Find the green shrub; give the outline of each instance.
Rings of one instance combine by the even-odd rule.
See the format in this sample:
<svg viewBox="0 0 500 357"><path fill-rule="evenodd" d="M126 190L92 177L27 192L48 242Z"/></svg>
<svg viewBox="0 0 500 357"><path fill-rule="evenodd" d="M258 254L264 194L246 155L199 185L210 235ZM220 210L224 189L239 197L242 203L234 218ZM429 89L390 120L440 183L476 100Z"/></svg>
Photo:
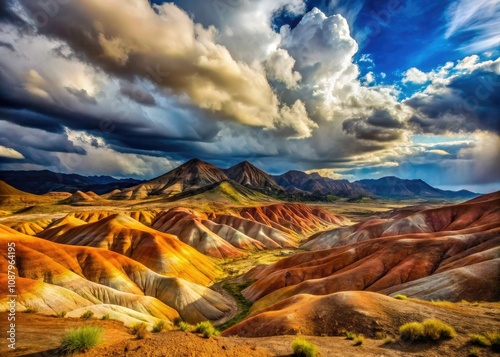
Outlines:
<svg viewBox="0 0 500 357"><path fill-rule="evenodd" d="M491 346L491 342L486 336L479 334L470 334L469 337L469 342L474 345L480 346L487 347Z"/></svg>
<svg viewBox="0 0 500 357"><path fill-rule="evenodd" d="M69 330L64 337L61 344L60 350L63 355L68 355L76 353L84 352L92 348L102 342L103 337L104 333L102 328L98 326L85 326Z"/></svg>
<svg viewBox="0 0 500 357"><path fill-rule="evenodd" d="M382 331L379 331L375 332L375 339L380 340L382 340L386 338L387 336L388 335L384 332Z"/></svg>
<svg viewBox="0 0 500 357"><path fill-rule="evenodd" d="M363 344L365 339L363 335L361 333L359 336L358 334L354 340L354 346L358 346Z"/></svg>
<svg viewBox="0 0 500 357"><path fill-rule="evenodd" d="M213 335L217 336L221 334L220 333L209 321L205 321L198 323L195 327L195 332L200 333L202 333L204 338L209 338Z"/></svg>
<svg viewBox="0 0 500 357"><path fill-rule="evenodd" d="M137 339L142 339L146 338L149 334L149 332L147 324L143 322L139 322L141 323L136 323L136 324L132 326L132 334L136 336Z"/></svg>
<svg viewBox="0 0 500 357"><path fill-rule="evenodd" d="M399 332L401 336L402 339L408 341L413 341L421 339L424 337L424 328L422 324L417 322L411 322L403 325L399 328Z"/></svg>
<svg viewBox="0 0 500 357"><path fill-rule="evenodd" d="M166 326L164 321L163 320L159 320L153 327L152 332L156 333L160 332L164 330Z"/></svg>
<svg viewBox="0 0 500 357"><path fill-rule="evenodd" d="M80 317L84 319L89 319L93 317L94 316L94 312L93 312L89 310L85 312L80 316Z"/></svg>
<svg viewBox="0 0 500 357"><path fill-rule="evenodd" d="M66 311L63 311L61 312L57 314L56 313L56 317L60 318L64 318L65 317L67 313Z"/></svg>
<svg viewBox="0 0 500 357"><path fill-rule="evenodd" d="M356 336L356 334L354 332L348 331L346 333L345 331L346 339L349 340L354 340Z"/></svg>
<svg viewBox="0 0 500 357"><path fill-rule="evenodd" d="M468 356L473 357L479 357L481 355L481 351L477 348L471 348L469 351Z"/></svg>
<svg viewBox="0 0 500 357"><path fill-rule="evenodd" d="M109 320L110 318L110 314L109 313L104 315L101 317L101 320Z"/></svg>
<svg viewBox="0 0 500 357"><path fill-rule="evenodd" d="M415 341L419 340L430 339L435 340L451 338L455 337L456 333L454 329L450 326L438 320L434 319L427 319L422 322L424 323L412 322L403 325L399 328L399 332L403 340Z"/></svg>
<svg viewBox="0 0 500 357"><path fill-rule="evenodd" d="M491 333L486 333L486 337L490 340L492 349L497 352L500 351L500 332L489 332Z"/></svg>
<svg viewBox="0 0 500 357"><path fill-rule="evenodd" d="M427 319L423 321L424 332L426 337L435 340L452 338L456 336L456 333L453 327L438 320L434 319Z"/></svg>
<svg viewBox="0 0 500 357"><path fill-rule="evenodd" d="M179 326L181 322L183 322L182 318L178 317L176 317L175 319L174 317L173 324L175 326Z"/></svg>
<svg viewBox="0 0 500 357"><path fill-rule="evenodd" d="M398 295L394 295L393 298L400 300L406 300L408 299L407 296L406 296L402 294L396 294Z"/></svg>
<svg viewBox="0 0 500 357"><path fill-rule="evenodd" d="M179 329L182 331L187 331L191 329L192 327L191 325L183 321L181 321L178 325Z"/></svg>
<svg viewBox="0 0 500 357"><path fill-rule="evenodd" d="M293 342L292 344L293 356L302 357L316 357L318 354L317 347L303 338L299 337L297 337Z"/></svg>

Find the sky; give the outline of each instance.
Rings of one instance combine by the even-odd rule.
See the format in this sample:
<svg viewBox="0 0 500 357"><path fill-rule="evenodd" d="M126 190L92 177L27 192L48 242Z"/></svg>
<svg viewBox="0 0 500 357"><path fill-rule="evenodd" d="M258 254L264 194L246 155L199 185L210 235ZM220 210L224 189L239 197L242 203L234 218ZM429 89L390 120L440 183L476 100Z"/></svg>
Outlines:
<svg viewBox="0 0 500 357"><path fill-rule="evenodd" d="M435 186L450 189L464 188L483 193L500 190L500 2L496 0L393 0L385 1L365 0L180 0L171 2L139 0L1 0L0 5L0 170L42 170L146 179L158 176L195 156L224 168L246 159L269 173L280 174L293 168L349 181L387 176L423 180Z"/></svg>

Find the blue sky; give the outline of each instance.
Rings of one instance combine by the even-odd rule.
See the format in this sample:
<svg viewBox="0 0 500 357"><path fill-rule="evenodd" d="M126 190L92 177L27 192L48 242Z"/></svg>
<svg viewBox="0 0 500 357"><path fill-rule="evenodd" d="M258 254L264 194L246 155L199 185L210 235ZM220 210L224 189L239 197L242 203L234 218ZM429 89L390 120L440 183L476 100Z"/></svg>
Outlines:
<svg viewBox="0 0 500 357"><path fill-rule="evenodd" d="M172 2L139 0L121 1L77 0L48 7L42 2L7 0L0 5L0 169L45 169L91 175L100 174L148 179L159 175L195 156L225 168L245 159L275 175L291 169L315 171L334 178L353 180L393 175L405 178L420 178L436 186L459 189L465 187L482 193L500 188L500 122L498 118L500 98L500 3L495 0L458 1L264 0L176 0Z"/></svg>

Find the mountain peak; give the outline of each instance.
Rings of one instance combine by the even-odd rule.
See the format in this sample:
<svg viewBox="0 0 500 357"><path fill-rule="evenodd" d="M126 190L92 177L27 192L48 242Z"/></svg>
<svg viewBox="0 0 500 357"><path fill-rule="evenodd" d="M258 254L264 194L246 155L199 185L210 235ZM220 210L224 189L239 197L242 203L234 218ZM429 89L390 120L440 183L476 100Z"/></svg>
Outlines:
<svg viewBox="0 0 500 357"><path fill-rule="evenodd" d="M229 178L243 185L256 188L271 189L281 190L282 188L276 183L272 177L249 162L247 161L243 161L225 170L224 171Z"/></svg>

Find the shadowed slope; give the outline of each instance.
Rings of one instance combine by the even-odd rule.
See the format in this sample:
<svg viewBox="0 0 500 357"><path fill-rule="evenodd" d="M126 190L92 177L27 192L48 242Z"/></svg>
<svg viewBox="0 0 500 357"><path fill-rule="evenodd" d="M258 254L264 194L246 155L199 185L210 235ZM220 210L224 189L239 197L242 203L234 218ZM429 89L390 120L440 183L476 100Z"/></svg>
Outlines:
<svg viewBox="0 0 500 357"><path fill-rule="evenodd" d="M99 221L74 227L61 231L60 227L49 229L39 234L39 237L46 238L58 243L102 248L111 250L129 257L145 265L152 270L161 274L183 278L204 285L209 283L221 272L212 261L189 246L180 241L174 236L156 231L123 214L114 214Z"/></svg>
<svg viewBox="0 0 500 357"><path fill-rule="evenodd" d="M127 198L138 199L145 198L149 196L160 195L171 196L189 190L198 188L229 179L224 172L218 168L208 163L198 159L193 159L169 172L159 177L136 186L122 190L123 191L112 198Z"/></svg>
<svg viewBox="0 0 500 357"><path fill-rule="evenodd" d="M140 263L114 252L94 248L62 245L23 235L0 225L0 239L3 243L12 242L16 243L16 258L20 277L58 286L70 290L93 304L109 304L123 306L153 316L164 319L173 319L176 315L175 308L186 321L216 320L224 317L230 311L230 304L219 294L205 287L174 277L166 277L153 272ZM6 252L2 252L4 256L0 265L3 272L7 270ZM40 299L36 301L44 307L46 303L42 300L51 297L38 294ZM36 290L31 292L31 296L37 295Z"/></svg>
<svg viewBox="0 0 500 357"><path fill-rule="evenodd" d="M274 190L281 191L282 189L275 181L272 177L263 171L251 164L247 161L244 161L225 170L223 170L230 179L235 181L245 186L262 189L266 191L270 190Z"/></svg>

